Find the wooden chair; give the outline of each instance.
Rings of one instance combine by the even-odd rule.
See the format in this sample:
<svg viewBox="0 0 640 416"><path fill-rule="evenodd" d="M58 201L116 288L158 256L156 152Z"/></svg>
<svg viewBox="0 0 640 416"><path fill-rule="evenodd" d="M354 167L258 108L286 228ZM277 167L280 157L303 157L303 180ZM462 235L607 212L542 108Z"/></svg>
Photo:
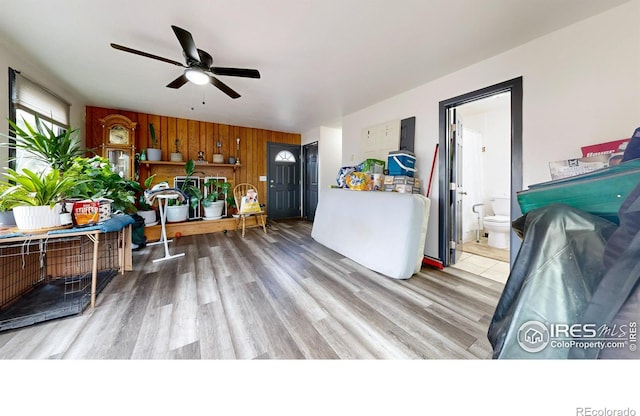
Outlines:
<svg viewBox="0 0 640 416"><path fill-rule="evenodd" d="M253 189L257 193L257 189L252 184L248 183L240 183L234 187L233 192L235 203L238 210L238 216L236 219L236 231L237 231L240 221L242 221L242 237L246 236L245 235L245 222L246 218L252 216L256 216L258 222L262 227L265 234L267 232L263 208L259 212L241 213L240 212L242 198L247 194L248 189Z"/></svg>

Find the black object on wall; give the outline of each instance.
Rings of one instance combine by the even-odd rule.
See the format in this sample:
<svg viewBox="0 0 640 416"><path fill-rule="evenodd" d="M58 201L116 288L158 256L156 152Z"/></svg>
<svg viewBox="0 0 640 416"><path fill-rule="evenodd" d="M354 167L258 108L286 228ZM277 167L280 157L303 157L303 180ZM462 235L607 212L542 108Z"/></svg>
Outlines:
<svg viewBox="0 0 640 416"><path fill-rule="evenodd" d="M404 150L414 152L415 126L415 117L411 117L406 119L401 120L400 133L400 150Z"/></svg>

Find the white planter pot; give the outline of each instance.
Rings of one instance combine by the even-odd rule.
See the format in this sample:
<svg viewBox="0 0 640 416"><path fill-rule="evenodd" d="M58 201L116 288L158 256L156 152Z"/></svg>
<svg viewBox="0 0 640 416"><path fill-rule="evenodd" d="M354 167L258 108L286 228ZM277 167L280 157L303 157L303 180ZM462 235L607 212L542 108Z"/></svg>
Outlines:
<svg viewBox="0 0 640 416"><path fill-rule="evenodd" d="M144 211L140 210L136 213L139 215L144 219L145 223L145 227L148 226L153 225L157 222L156 215L156 211L154 210L146 210Z"/></svg>
<svg viewBox="0 0 640 416"><path fill-rule="evenodd" d="M222 213L224 206L224 201L215 201L217 202L213 202L210 206L204 206L204 214L206 219L218 219L222 217Z"/></svg>
<svg viewBox="0 0 640 416"><path fill-rule="evenodd" d="M147 148L147 160L150 161L160 161L162 158L162 153L161 149L149 148Z"/></svg>
<svg viewBox="0 0 640 416"><path fill-rule="evenodd" d="M182 222L187 220L189 209L189 205L179 205L175 206L168 206L166 209L166 221L170 223L177 222Z"/></svg>
<svg viewBox="0 0 640 416"><path fill-rule="evenodd" d="M61 225L60 218L61 206L57 204L52 208L49 206L18 206L13 208L13 211L17 227L21 230L36 230L40 229L58 227Z"/></svg>

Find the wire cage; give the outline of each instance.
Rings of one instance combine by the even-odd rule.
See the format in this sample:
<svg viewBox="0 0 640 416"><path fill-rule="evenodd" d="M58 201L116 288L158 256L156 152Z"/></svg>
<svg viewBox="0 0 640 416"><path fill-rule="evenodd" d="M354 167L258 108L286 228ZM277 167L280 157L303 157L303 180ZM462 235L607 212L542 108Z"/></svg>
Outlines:
<svg viewBox="0 0 640 416"><path fill-rule="evenodd" d="M89 305L91 297L92 270L94 243L86 234L52 239L33 238L18 242L5 243L0 240L0 327L0 331L17 328L61 317L79 314ZM112 278L118 273L120 265L118 252L119 242L118 233L106 233L100 235L98 246L98 259L97 292L101 291Z"/></svg>

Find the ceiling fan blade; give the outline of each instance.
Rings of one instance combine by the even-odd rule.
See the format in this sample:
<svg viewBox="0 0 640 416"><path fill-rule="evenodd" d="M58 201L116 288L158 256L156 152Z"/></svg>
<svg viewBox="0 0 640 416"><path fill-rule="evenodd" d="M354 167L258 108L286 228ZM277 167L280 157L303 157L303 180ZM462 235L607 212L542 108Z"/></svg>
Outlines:
<svg viewBox="0 0 640 416"><path fill-rule="evenodd" d="M109 44L115 49L127 52L145 57L161 61L182 67L186 67L182 63L165 58L137 50L120 45L113 43Z"/></svg>
<svg viewBox="0 0 640 416"><path fill-rule="evenodd" d="M191 33L179 27L172 25L172 28L187 58L189 64L193 62L199 63L200 59L199 54L192 36Z"/></svg>
<svg viewBox="0 0 640 416"><path fill-rule="evenodd" d="M176 89L179 88L188 82L188 81L187 77L183 74L167 85L168 88L172 88Z"/></svg>
<svg viewBox="0 0 640 416"><path fill-rule="evenodd" d="M212 76L210 76L210 83L218 88L232 98L235 99L240 97L240 94L239 94L228 86L219 80Z"/></svg>
<svg viewBox="0 0 640 416"><path fill-rule="evenodd" d="M211 67L210 70L213 73L217 75L230 76L242 77L253 78L260 78L260 74L258 70L254 69L237 68L215 67Z"/></svg>

